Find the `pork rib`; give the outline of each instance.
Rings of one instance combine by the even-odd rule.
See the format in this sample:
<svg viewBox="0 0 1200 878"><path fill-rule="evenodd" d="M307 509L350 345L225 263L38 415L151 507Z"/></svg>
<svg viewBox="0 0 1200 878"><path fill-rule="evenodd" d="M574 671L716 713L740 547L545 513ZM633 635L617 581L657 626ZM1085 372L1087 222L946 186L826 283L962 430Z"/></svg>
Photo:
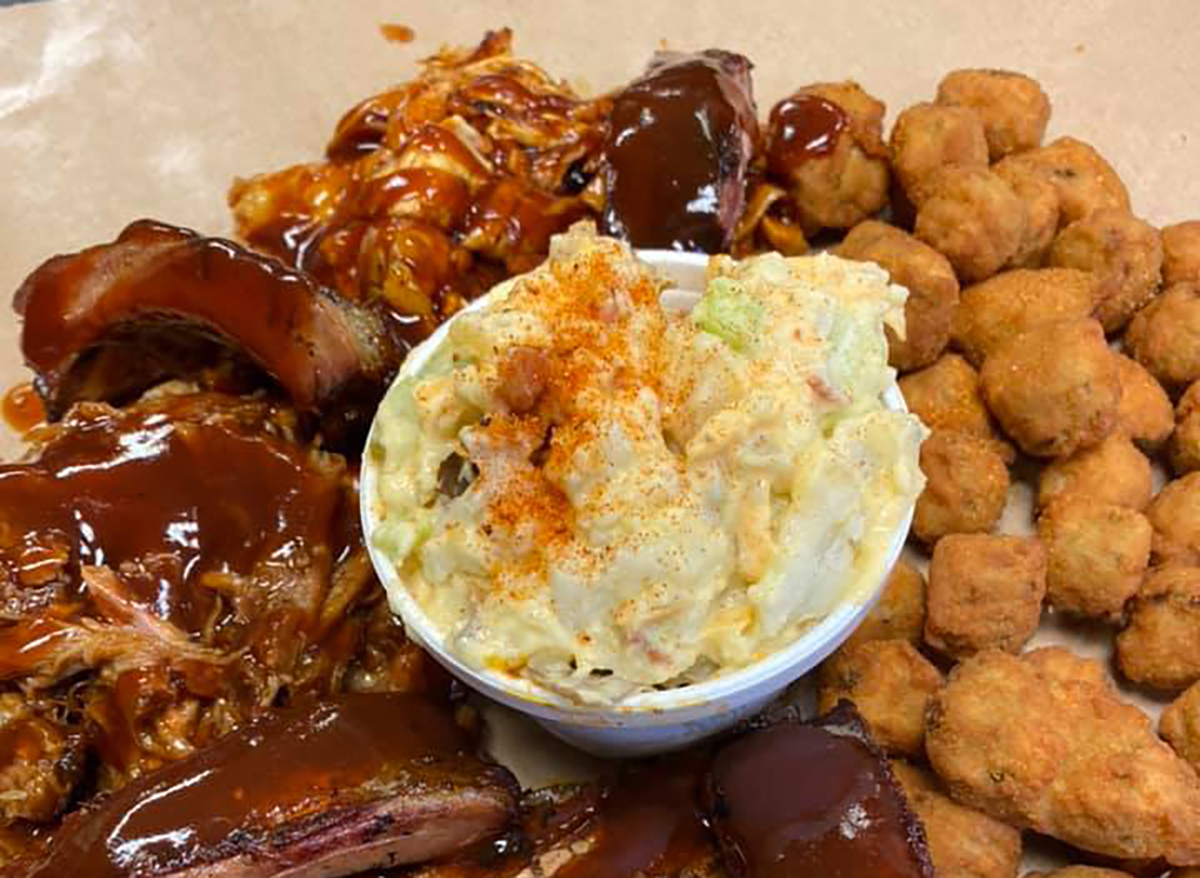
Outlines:
<svg viewBox="0 0 1200 878"><path fill-rule="evenodd" d="M414 695L357 694L306 707L286 709L228 735L200 753L133 782L100 803L68 817L39 862L13 865L1 874L15 878L49 878L70 875L109 878L135 874L141 878L330 878L442 857L505 831L516 814L517 784L509 772L475 757L448 709Z"/></svg>
<svg viewBox="0 0 1200 878"><path fill-rule="evenodd" d="M49 259L29 276L14 296L14 308L23 319L21 344L26 363L33 369L51 420L62 416L73 402L82 400L123 402L165 378L189 375L209 366L231 349L275 380L298 409L345 421L349 405L376 403L404 352L382 315L336 297L307 276L223 239L202 237L191 231L144 219L130 224L115 241Z"/></svg>

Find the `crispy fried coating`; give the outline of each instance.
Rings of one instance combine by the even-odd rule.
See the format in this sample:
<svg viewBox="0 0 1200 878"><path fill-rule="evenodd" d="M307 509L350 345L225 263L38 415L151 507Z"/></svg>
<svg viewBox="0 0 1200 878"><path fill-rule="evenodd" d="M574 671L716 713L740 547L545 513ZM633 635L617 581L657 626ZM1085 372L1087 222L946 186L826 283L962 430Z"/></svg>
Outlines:
<svg viewBox="0 0 1200 878"><path fill-rule="evenodd" d="M855 226L835 251L838 256L853 260L874 262L886 270L892 281L907 288L909 292L905 307L906 334L902 340L888 327L889 363L903 373L932 364L941 354L949 339L951 321L959 302L959 283L948 260L936 250L900 229L879 221L864 221Z"/></svg>
<svg viewBox="0 0 1200 878"><path fill-rule="evenodd" d="M1170 391L1179 391L1200 378L1200 283L1182 283L1171 286L1134 316L1128 327L1124 340L1128 352L1144 366Z"/></svg>
<svg viewBox="0 0 1200 878"><path fill-rule="evenodd" d="M902 639L918 646L922 641L926 601L926 581L921 571L902 557L891 570L882 594L872 610L845 642L843 648L875 640Z"/></svg>
<svg viewBox="0 0 1200 878"><path fill-rule="evenodd" d="M1148 565L1153 531L1149 521L1139 512L1130 508L1087 498L1068 496L1049 506L1038 519L1038 534L1047 552L1047 598L1054 609L1086 617L1117 621L1123 613L1126 602L1138 592Z"/></svg>
<svg viewBox="0 0 1200 878"><path fill-rule="evenodd" d="M818 710L823 714L829 712L843 699L851 701L868 725L875 740L887 753L895 755L920 756L923 752L925 712L930 699L943 684L943 675L906 640L876 640L856 645L842 647L820 666L817 683Z"/></svg>
<svg viewBox="0 0 1200 878"><path fill-rule="evenodd" d="M1027 453L1038 458L1063 456L1092 445L1106 437L1114 429L1122 390L1115 358L1106 343L1102 326L1092 318L1041 323L1000 343L985 360L981 373L985 402L1004 430Z"/></svg>
<svg viewBox="0 0 1200 878"><path fill-rule="evenodd" d="M1036 80L1016 72L994 69L960 69L947 74L937 86L937 104L949 106L961 106L973 110L983 122L990 160L995 162L1012 153L1031 149L1041 144L1051 113L1050 100Z"/></svg>
<svg viewBox="0 0 1200 878"><path fill-rule="evenodd" d="M1059 195L1062 222L1067 223L1084 218L1096 210L1108 208L1130 209L1129 195L1122 181L1110 164L1090 145L1071 137L1061 137L1047 145L1005 158L1002 163L1022 164L1032 168L1054 185Z"/></svg>
<svg viewBox="0 0 1200 878"><path fill-rule="evenodd" d="M1046 588L1046 559L1044 550L1038 539L980 534L952 534L941 539L935 546L929 568L929 585L925 637L926 643L945 654L959 659L991 648L1017 653L1037 629Z"/></svg>
<svg viewBox="0 0 1200 878"><path fill-rule="evenodd" d="M943 430L962 433L986 440L992 440L1007 462L1012 458L1011 449L1007 448L996 428L984 402L978 372L958 354L946 354L929 367L900 378L899 385L909 410L915 414L932 430Z"/></svg>
<svg viewBox="0 0 1200 878"><path fill-rule="evenodd" d="M1122 329L1137 311L1153 298L1160 286L1163 249L1159 232L1152 226L1122 209L1101 209L1066 226L1055 239L1049 254L1050 265L1091 271L1097 279L1097 316L1107 332L1112 333Z"/></svg>
<svg viewBox="0 0 1200 878"><path fill-rule="evenodd" d="M917 502L913 522L913 533L926 544L933 544L949 533L988 533L999 520L1007 502L1010 479L1005 461L992 442L962 433L934 430L921 446L920 466L926 477L925 487Z"/></svg>
<svg viewBox="0 0 1200 878"><path fill-rule="evenodd" d="M1194 472L1168 483L1146 508L1146 515L1155 530L1152 552L1152 562L1158 564L1175 563L1200 565L1200 472Z"/></svg>
<svg viewBox="0 0 1200 878"><path fill-rule="evenodd" d="M1200 864L1200 776L1154 734L1149 718L1134 706L1122 702L1102 665L1050 646L1016 657L992 650L963 662L951 673L947 685L934 697L927 719L927 751L932 765L956 800L1012 824L1033 829L1094 853L1127 859L1163 858L1173 865Z"/></svg>
<svg viewBox="0 0 1200 878"><path fill-rule="evenodd" d="M1200 220L1192 220L1164 227L1161 232L1164 253L1163 270L1163 283L1168 286L1183 282L1200 283Z"/></svg>
<svg viewBox="0 0 1200 878"><path fill-rule="evenodd" d="M918 200L917 191L922 180L940 168L957 165L986 168L988 164L988 146L983 121L975 112L965 107L951 106L922 102L906 108L896 119L888 142L892 168L903 188L914 202Z"/></svg>
<svg viewBox="0 0 1200 878"><path fill-rule="evenodd" d="M1163 690L1180 691L1200 679L1200 567L1168 566L1151 571L1131 604L1128 623L1117 637L1117 656L1120 670L1129 680Z"/></svg>
<svg viewBox="0 0 1200 878"><path fill-rule="evenodd" d="M882 125L886 106L852 81L830 83L816 83L800 89L796 94L820 97L840 107L848 118L848 124L832 150L825 155L809 156L784 168L773 165L772 170L786 178L790 195L803 229L810 234L822 228L849 228L880 211L887 204L889 177L886 147L882 139Z"/></svg>
<svg viewBox="0 0 1200 878"><path fill-rule="evenodd" d="M1026 206L1004 179L986 167L946 166L922 179L917 200L915 235L945 255L963 282L980 281L994 274L1014 257L1024 240L1028 220Z"/></svg>
<svg viewBox="0 0 1200 878"><path fill-rule="evenodd" d="M1200 380L1190 386L1180 399L1175 411L1176 424L1170 439L1168 450L1171 465L1176 474L1183 475L1200 469Z"/></svg>
<svg viewBox="0 0 1200 878"><path fill-rule="evenodd" d="M1163 709L1159 722L1159 733L1174 749L1183 758L1200 770L1200 682L1190 686L1172 702Z"/></svg>
<svg viewBox="0 0 1200 878"><path fill-rule="evenodd" d="M1026 229L1021 243L1009 264L1015 267L1039 267L1044 263L1050 247L1060 227L1060 198L1057 188L1042 174L1031 165L1002 161L993 166L995 173L1007 182L1025 206L1027 217Z"/></svg>
<svg viewBox="0 0 1200 878"><path fill-rule="evenodd" d="M1140 511L1146 509L1153 495L1153 475L1150 462L1125 435L1114 433L1098 444L1052 462L1041 471L1038 490L1038 506L1043 509L1059 499L1067 497L1083 497L1096 501L1114 504Z"/></svg>
<svg viewBox="0 0 1200 878"><path fill-rule="evenodd" d="M1016 878L1022 853L1021 835L1018 830L975 810L956 803L947 795L935 776L929 771L898 760L892 760L891 767L909 802L924 827L932 861L938 878Z"/></svg>
<svg viewBox="0 0 1200 878"><path fill-rule="evenodd" d="M965 289L951 326L951 340L977 368L998 344L1038 324L1061 319L1084 318L1091 316L1097 300L1095 279L1089 272L1069 268L1010 269Z"/></svg>
<svg viewBox="0 0 1200 878"><path fill-rule="evenodd" d="M1116 431L1128 436L1145 449L1153 451L1161 447L1171 434L1177 417L1172 410L1170 399L1160 383L1138 362L1122 354L1116 356L1122 391L1120 405L1118 411Z"/></svg>

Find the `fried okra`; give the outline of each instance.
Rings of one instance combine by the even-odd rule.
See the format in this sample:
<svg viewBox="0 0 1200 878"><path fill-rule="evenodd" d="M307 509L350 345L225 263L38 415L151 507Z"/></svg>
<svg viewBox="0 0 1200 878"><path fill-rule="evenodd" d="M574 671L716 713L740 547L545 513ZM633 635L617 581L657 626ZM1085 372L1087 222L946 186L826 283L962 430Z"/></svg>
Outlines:
<svg viewBox="0 0 1200 878"><path fill-rule="evenodd" d="M1192 220L1164 227L1161 232L1164 253L1163 272L1163 282L1168 286L1183 282L1200 283L1200 220Z"/></svg>
<svg viewBox="0 0 1200 878"><path fill-rule="evenodd" d="M1038 539L980 534L951 534L937 542L930 564L925 639L928 644L946 655L960 658L990 649L1018 652L1037 629L1046 588L1046 556Z"/></svg>
<svg viewBox="0 0 1200 878"><path fill-rule="evenodd" d="M931 772L894 759L891 765L895 777L902 787L910 806L919 818L924 828L932 862L938 878L1016 878L1022 855L1021 835L1018 830L973 809L958 804L951 799Z"/></svg>
<svg viewBox="0 0 1200 878"><path fill-rule="evenodd" d="M1091 317L1096 301L1096 286L1094 277L1086 271L1063 268L1016 269L1003 272L965 289L951 326L951 337L956 348L962 351L969 361L978 367L998 344L1038 324L1062 319Z"/></svg>
<svg viewBox="0 0 1200 878"><path fill-rule="evenodd" d="M1010 185L1001 177L986 167L946 166L923 178L914 200L917 206L915 235L945 255L963 282L980 281L994 274L1013 258L1024 239L1027 222L1027 209Z"/></svg>
<svg viewBox="0 0 1200 878"><path fill-rule="evenodd" d="M822 228L849 228L880 211L887 202L889 175L886 147L882 139L882 122L886 106L867 93L855 81L810 84L778 104L770 115L767 139L768 168L774 177L785 184L803 229L810 234ZM834 105L834 111L844 114L844 125L831 149L816 156L805 148L797 149L790 134L797 122L796 116L830 111L828 107L822 108L821 101Z"/></svg>
<svg viewBox="0 0 1200 878"><path fill-rule="evenodd" d="M1124 338L1126 348L1133 357L1144 366L1170 391L1180 391L1193 382L1200 379L1200 283L1181 283L1170 287L1133 317Z"/></svg>
<svg viewBox="0 0 1200 878"><path fill-rule="evenodd" d="M963 106L973 111L982 119L990 160L995 162L1012 153L1026 151L1041 144L1051 113L1050 100L1037 82L1028 76L1011 71L992 69L961 69L947 74L938 85L936 103L947 106Z"/></svg>
<svg viewBox="0 0 1200 878"><path fill-rule="evenodd" d="M1174 749L1183 758L1200 770L1200 682L1190 686L1161 712L1159 724L1159 733Z"/></svg>
<svg viewBox="0 0 1200 878"><path fill-rule="evenodd" d="M1200 565L1200 472L1194 472L1167 484L1147 507L1146 515L1155 531L1152 549L1154 564L1176 563Z"/></svg>
<svg viewBox="0 0 1200 878"><path fill-rule="evenodd" d="M1029 165L1006 161L1002 161L993 166L993 171L1009 184L1026 209L1026 226L1022 241L1008 264L1017 267L1041 267L1060 226L1060 197L1056 188L1045 176Z"/></svg>
<svg viewBox="0 0 1200 878"><path fill-rule="evenodd" d="M889 363L903 373L932 364L941 354L949 339L951 321L959 301L959 284L951 265L941 253L899 228L877 221L864 221L855 226L836 250L838 256L853 260L874 262L886 270L892 281L908 289L909 295L905 307L906 336L901 340L888 327Z"/></svg>
<svg viewBox="0 0 1200 878"><path fill-rule="evenodd" d="M845 642L844 648L874 640L903 639L917 646L922 642L926 600L926 580L920 570L902 558L896 564L889 575L883 592L873 609Z"/></svg>
<svg viewBox="0 0 1200 878"><path fill-rule="evenodd" d="M961 433L935 429L920 447L920 466L926 478L926 484L916 504L912 529L919 540L932 545L948 533L984 533L990 531L999 520L1006 505L1010 483L1007 465L993 442Z"/></svg>
<svg viewBox="0 0 1200 878"><path fill-rule="evenodd" d="M929 367L900 378L899 386L908 407L929 429L956 432L992 441L1008 462L1012 456L995 427L983 399L978 372L958 354L946 354Z"/></svg>
<svg viewBox="0 0 1200 878"><path fill-rule="evenodd" d="M1151 451L1157 450L1170 436L1174 428L1176 416L1172 409L1170 399L1160 383L1138 362L1122 354L1116 355L1122 393L1118 410L1116 431L1125 435L1143 447Z"/></svg>
<svg viewBox="0 0 1200 878"><path fill-rule="evenodd" d="M1038 504L1042 509L1063 498L1086 498L1094 501L1114 504L1140 511L1146 509L1153 495L1153 474L1150 462L1125 435L1114 433L1101 442L1067 457L1053 461L1041 471L1038 490Z"/></svg>
<svg viewBox="0 0 1200 878"><path fill-rule="evenodd" d="M985 402L1004 430L1026 453L1038 457L1064 456L1099 442L1114 429L1122 391L1114 355L1107 345L1101 325L1093 319L1055 321L1039 324L1000 343L985 360L981 373Z"/></svg>
<svg viewBox="0 0 1200 878"><path fill-rule="evenodd" d="M918 756L923 753L925 711L930 699L943 683L942 674L906 640L877 640L843 647L821 665L817 680L818 709L823 714L831 710L843 699L851 701L867 724L875 740L888 754Z"/></svg>
<svg viewBox="0 0 1200 878"><path fill-rule="evenodd" d="M1117 659L1122 672L1129 680L1163 690L1178 691L1200 680L1200 567L1182 566L1166 566L1151 571L1131 604L1128 623L1117 637Z"/></svg>
<svg viewBox="0 0 1200 878"><path fill-rule="evenodd" d="M1021 164L1033 169L1054 185L1059 195L1062 222L1067 223L1084 218L1099 209L1109 208L1130 209L1129 195L1119 176L1107 161L1090 145L1071 137L1061 137L1047 145L1006 158L1003 163Z"/></svg>
<svg viewBox="0 0 1200 878"><path fill-rule="evenodd" d="M995 650L961 662L934 698L927 717L926 748L931 764L956 800L1016 826L1036 830L1088 851L1120 859L1164 859L1173 865L1200 863L1200 776L1154 734L1149 718L1137 708L1121 701L1103 665L1051 646L1015 657Z"/></svg>
<svg viewBox="0 0 1200 878"><path fill-rule="evenodd" d="M1159 232L1152 226L1122 209L1101 209L1066 226L1054 240L1049 257L1051 265L1093 272L1097 280L1097 300L1096 315L1108 333L1122 329L1137 311L1153 298L1160 286L1163 249Z"/></svg>
<svg viewBox="0 0 1200 878"><path fill-rule="evenodd" d="M1183 475L1200 469L1200 381L1196 381L1182 396L1175 411L1176 424L1170 440L1168 451L1171 464L1176 474Z"/></svg>
<svg viewBox="0 0 1200 878"><path fill-rule="evenodd" d="M1050 505L1038 519L1038 533L1047 553L1047 598L1055 609L1085 617L1116 621L1121 617L1127 601L1137 593L1147 570L1153 531L1148 520L1136 510L1105 502L1069 496Z"/></svg>
<svg viewBox="0 0 1200 878"><path fill-rule="evenodd" d="M908 107L897 117L889 139L889 152L892 168L905 192L915 201L921 181L940 168L957 165L985 168L988 164L988 148L983 122L975 112L963 107L954 107L922 102Z"/></svg>

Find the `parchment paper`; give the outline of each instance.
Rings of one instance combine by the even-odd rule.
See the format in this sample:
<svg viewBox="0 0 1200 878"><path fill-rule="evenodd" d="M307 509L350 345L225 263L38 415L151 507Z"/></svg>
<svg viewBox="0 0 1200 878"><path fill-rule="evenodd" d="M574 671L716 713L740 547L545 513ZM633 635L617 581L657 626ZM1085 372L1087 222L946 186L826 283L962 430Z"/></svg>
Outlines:
<svg viewBox="0 0 1200 878"><path fill-rule="evenodd" d="M358 100L412 74L414 61L445 43L474 43L488 27L513 26L517 51L585 90L603 90L637 74L654 49L719 46L740 51L753 59L760 115L794 87L814 81L853 78L888 103L890 120L908 103L931 98L938 78L955 67L1006 67L1039 78L1055 103L1050 136L1068 133L1089 141L1113 162L1131 191L1135 211L1157 225L1200 216L1200 6L1196 0L1071 0L928 0L902 3L787 0L718 3L612 0L387 2L383 0L271 0L49 2L0 9L0 297L5 297L36 264L53 254L109 239L131 219L148 215L213 233L230 233L225 194L231 178L317 158L338 116ZM581 776L595 766L502 712L495 715L497 751L530 784ZM1063 642L1086 654L1107 658L1112 636L1102 630L1067 628L1051 623L1038 638ZM0 307L0 388L22 380L15 321ZM1019 486L1006 516L1007 529L1028 530L1029 489ZM387 43L378 32L381 23L405 24L417 33L410 44ZM0 451L15 453L15 437L1 436Z"/></svg>

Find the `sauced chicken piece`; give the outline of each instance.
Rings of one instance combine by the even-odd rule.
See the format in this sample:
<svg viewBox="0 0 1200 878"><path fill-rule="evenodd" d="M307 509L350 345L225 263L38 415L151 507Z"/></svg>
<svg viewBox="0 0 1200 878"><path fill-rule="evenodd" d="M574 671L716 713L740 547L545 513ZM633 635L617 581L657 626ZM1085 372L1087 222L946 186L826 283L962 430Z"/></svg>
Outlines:
<svg viewBox="0 0 1200 878"><path fill-rule="evenodd" d="M546 255L549 237L585 215L598 213L603 197L597 174L611 102L606 98L587 101L531 63L512 56L510 30L490 31L476 48L443 50L425 61L415 79L363 101L342 116L327 147L326 160L235 181L228 197L239 235L250 244L311 272L348 298L386 303L410 341L422 338L467 301L510 274L526 270Z"/></svg>

